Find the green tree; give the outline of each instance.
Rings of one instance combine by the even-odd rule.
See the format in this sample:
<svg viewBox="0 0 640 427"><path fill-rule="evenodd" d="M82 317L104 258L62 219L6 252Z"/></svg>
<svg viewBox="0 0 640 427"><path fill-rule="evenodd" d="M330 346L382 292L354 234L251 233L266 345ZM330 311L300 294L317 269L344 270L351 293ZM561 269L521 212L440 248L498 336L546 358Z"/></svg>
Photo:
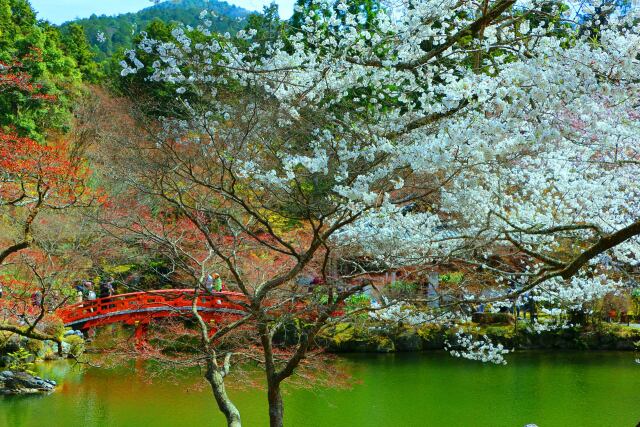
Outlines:
<svg viewBox="0 0 640 427"><path fill-rule="evenodd" d="M6 0L0 4L0 78L0 128L14 128L19 134L42 140L46 132L63 132L67 130L71 116L71 98L76 95L81 83L81 74L74 59L63 51L59 30L45 22L37 20L35 14L26 0Z"/></svg>
<svg viewBox="0 0 640 427"><path fill-rule="evenodd" d="M279 18L279 9L277 3L274 2L269 5L264 7L262 13L253 13L247 17L246 24L244 28L246 31L255 30L254 40L262 43L275 41L282 36L285 29L285 23Z"/></svg>
<svg viewBox="0 0 640 427"><path fill-rule="evenodd" d="M101 76L100 70L98 64L94 61L95 53L91 49L86 37L83 27L77 23L73 23L66 27L62 38L63 48L67 55L71 56L75 61L84 79L91 82L97 82Z"/></svg>

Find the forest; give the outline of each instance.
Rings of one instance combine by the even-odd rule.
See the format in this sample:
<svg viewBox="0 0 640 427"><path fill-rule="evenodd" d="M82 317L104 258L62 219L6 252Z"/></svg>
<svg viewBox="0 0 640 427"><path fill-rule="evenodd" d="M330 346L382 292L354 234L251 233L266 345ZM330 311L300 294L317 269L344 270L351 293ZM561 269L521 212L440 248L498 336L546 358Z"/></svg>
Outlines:
<svg viewBox="0 0 640 427"><path fill-rule="evenodd" d="M62 25L60 29L63 34L72 33L78 24L84 31L86 39L90 42L95 61L102 62L115 55L121 55L124 51L132 48L136 42L136 36L145 31L152 22L157 20L167 24L181 24L196 27L199 23L199 15L202 10L207 9L218 16L212 17L213 29L219 33L231 32L235 33L245 25L250 12L239 7L231 5L223 1L181 0L164 2L151 6L135 13L128 13L115 16L101 16L93 15L88 18L74 20Z"/></svg>

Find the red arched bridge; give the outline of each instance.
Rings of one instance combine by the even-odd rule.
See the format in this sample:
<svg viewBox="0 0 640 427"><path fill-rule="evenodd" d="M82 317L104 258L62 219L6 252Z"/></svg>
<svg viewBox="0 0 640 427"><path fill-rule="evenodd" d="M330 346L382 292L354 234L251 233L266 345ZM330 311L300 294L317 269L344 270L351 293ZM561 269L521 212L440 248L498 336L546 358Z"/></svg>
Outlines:
<svg viewBox="0 0 640 427"><path fill-rule="evenodd" d="M184 289L170 289L122 294L93 300L89 300L61 308L55 312L63 321L65 326L81 330L86 330L96 327L117 323L121 323L139 326L148 324L153 318L186 317L192 315L193 302L195 295L194 290ZM247 301L243 294L232 292L223 291L210 294L208 293L198 295L196 303L198 312L205 321L216 320L231 317L237 317L246 313L240 302Z"/></svg>

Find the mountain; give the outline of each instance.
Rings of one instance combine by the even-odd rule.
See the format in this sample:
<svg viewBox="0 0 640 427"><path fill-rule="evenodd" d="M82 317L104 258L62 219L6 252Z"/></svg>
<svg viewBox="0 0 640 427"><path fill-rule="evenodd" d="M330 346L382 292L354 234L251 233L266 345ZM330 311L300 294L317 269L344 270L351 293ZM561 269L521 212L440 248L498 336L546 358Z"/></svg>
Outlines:
<svg viewBox="0 0 640 427"><path fill-rule="evenodd" d="M153 6L142 10L137 13L156 13L159 11L172 11L179 10L194 9L198 11L198 13L204 9L210 10L222 15L232 18L245 18L250 12L242 8L223 1L210 0L169 0L160 2Z"/></svg>
<svg viewBox="0 0 640 427"><path fill-rule="evenodd" d="M199 13L205 9L216 13L217 17L212 20L212 30L219 32L233 32L242 28L246 19L251 12L223 1L211 0L167 0L134 13L119 14L115 16L93 15L88 18L74 20L61 25L61 31L65 34L74 23L83 27L85 34L95 54L96 61L103 61L121 49L128 49L132 47L134 38L152 22L159 19L167 23L181 23L192 26L197 26L199 22Z"/></svg>

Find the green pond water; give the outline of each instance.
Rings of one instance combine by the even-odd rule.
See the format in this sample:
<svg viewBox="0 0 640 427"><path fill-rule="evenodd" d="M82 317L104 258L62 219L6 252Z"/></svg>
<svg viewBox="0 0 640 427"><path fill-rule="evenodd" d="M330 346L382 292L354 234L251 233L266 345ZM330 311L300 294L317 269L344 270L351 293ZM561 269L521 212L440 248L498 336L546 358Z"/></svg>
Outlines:
<svg viewBox="0 0 640 427"><path fill-rule="evenodd" d="M640 422L640 368L631 353L592 352L572 353L518 353L510 355L508 366L493 366L452 358L442 352L419 354L359 355L342 357L336 362L349 371L356 384L349 389L321 389L289 388L285 397L287 426L316 427L342 426L357 427L467 426L474 427L523 426L532 422L541 427L633 427ZM218 414L209 389L193 390L193 384L202 384L197 372L191 371L178 380L154 379L152 383L147 382L144 370L78 370L66 362L54 362L40 366L41 373L60 382L60 388L53 395L36 397L0 397L0 427L60 427L223 426L223 418ZM240 408L245 426L266 426L266 404L261 389L238 389L231 390L232 397Z"/></svg>

